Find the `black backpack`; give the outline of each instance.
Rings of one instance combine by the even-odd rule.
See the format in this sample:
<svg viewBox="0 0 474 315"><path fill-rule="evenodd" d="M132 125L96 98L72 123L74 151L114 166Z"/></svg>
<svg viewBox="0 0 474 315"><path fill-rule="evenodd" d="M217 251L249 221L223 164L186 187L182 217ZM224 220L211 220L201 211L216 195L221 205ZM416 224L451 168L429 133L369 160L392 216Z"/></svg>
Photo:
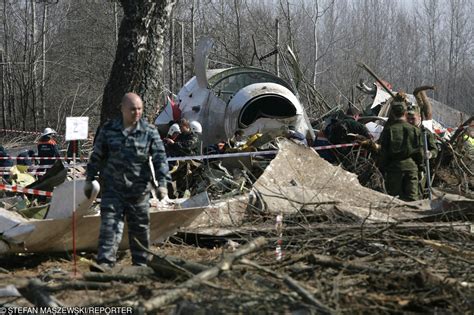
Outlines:
<svg viewBox="0 0 474 315"><path fill-rule="evenodd" d="M345 120L341 119L333 119L330 124L326 127L325 132L326 135L329 141L333 144L339 144L348 143L349 141L347 134L348 136L348 128L347 123Z"/></svg>

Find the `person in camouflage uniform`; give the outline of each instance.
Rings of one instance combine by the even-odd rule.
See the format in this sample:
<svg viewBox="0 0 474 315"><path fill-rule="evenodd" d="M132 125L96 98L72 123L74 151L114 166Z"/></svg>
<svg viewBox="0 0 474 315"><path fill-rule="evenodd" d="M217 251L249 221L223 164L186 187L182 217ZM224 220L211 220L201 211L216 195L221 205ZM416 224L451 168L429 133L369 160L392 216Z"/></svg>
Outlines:
<svg viewBox="0 0 474 315"><path fill-rule="evenodd" d="M438 154L438 148L436 144L435 136L431 131L426 128L422 127L422 121L420 113L420 109L417 105L408 106L407 115L407 122L417 128L421 131L421 128L424 128L427 138L428 152L426 157L430 160L436 158ZM423 196L425 190L426 182L426 177L425 161L423 158L423 162L419 166L419 171L418 175L419 179L419 189L420 197L424 197ZM423 132L420 132L420 142L423 148L424 138Z"/></svg>
<svg viewBox="0 0 474 315"><path fill-rule="evenodd" d="M200 142L199 135L191 129L191 124L186 118L182 118L178 121L181 132L175 140L167 140L166 148L169 155L174 157L193 156L198 154ZM183 197L186 190L192 186L192 173L195 168L193 161L178 161L178 166L172 177L176 184L176 191L170 193L171 197ZM172 187L171 185L170 185L170 192Z"/></svg>
<svg viewBox="0 0 474 315"><path fill-rule="evenodd" d="M403 101L395 101L392 103L391 116L395 119L385 126L380 138L381 149L380 156L380 168L384 176L386 191L393 196L399 196L400 199L407 201L418 200L418 172L419 166L422 162L422 147L420 130L406 122L406 103Z"/></svg>
<svg viewBox="0 0 474 315"><path fill-rule="evenodd" d="M143 104L141 99L136 93L126 93L121 102L122 118L107 121L101 128L96 136L93 150L87 166L86 182L84 190L86 196L90 197L92 190L92 182L99 172L102 178L101 221L97 262L103 269L112 268L116 261L116 254L122 238L125 218L127 221L130 247L133 265L146 265L147 259L147 252L140 248L136 241L137 239L145 248L149 246L149 200L152 177L151 163L154 168L158 185L157 192L159 200L167 196L167 183L169 179L169 174L165 151L159 134L155 127L141 118L143 111Z"/></svg>
<svg viewBox="0 0 474 315"><path fill-rule="evenodd" d="M356 134L366 139L372 139L372 136L366 126L358 121L360 114L359 110L356 108L351 106L347 109L346 114L346 118L345 116L344 121L347 126L347 132L350 134Z"/></svg>

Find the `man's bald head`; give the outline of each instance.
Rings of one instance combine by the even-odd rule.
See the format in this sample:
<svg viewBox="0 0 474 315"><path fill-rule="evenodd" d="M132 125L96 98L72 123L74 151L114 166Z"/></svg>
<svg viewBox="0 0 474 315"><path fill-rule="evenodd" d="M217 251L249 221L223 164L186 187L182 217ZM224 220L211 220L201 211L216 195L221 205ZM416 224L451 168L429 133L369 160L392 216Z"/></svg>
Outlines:
<svg viewBox="0 0 474 315"><path fill-rule="evenodd" d="M140 96L135 93L131 92L127 93L122 97L121 103L121 106L128 103L135 103L139 102L142 103Z"/></svg>
<svg viewBox="0 0 474 315"><path fill-rule="evenodd" d="M121 110L123 119L124 127L129 127L136 124L140 119L143 113L143 103L140 97L136 93L130 92L124 95L121 102Z"/></svg>

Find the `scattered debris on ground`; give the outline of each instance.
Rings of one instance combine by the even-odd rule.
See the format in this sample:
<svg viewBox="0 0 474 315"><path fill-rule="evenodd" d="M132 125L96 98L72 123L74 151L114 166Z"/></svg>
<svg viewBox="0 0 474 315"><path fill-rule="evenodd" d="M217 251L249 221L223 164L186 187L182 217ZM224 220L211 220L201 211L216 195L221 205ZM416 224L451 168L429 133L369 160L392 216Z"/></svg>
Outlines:
<svg viewBox="0 0 474 315"><path fill-rule="evenodd" d="M197 219L174 236L152 248L153 256L148 267L129 267L130 256L125 251L114 270L103 273L88 272L93 259L91 254L80 252L75 274L72 256L44 254L11 254L0 259L0 301L5 306L129 306L136 312L185 314L198 312L203 313L370 313L419 312L468 313L474 308L474 240L472 223L474 200L435 190L435 200L407 203L359 185L357 176L327 162L311 149L287 140L280 140L278 153L256 180L250 170L244 168L239 178L229 176L234 170L225 169L209 178L209 190L215 192L210 204ZM201 194L181 204L180 208L191 209L208 198ZM11 197L2 200L4 209L22 202L22 198ZM52 245L53 234L42 242L45 248ZM84 230L78 236L93 235L97 230ZM151 229L163 229L162 224ZM230 179L223 185L223 177Z"/></svg>

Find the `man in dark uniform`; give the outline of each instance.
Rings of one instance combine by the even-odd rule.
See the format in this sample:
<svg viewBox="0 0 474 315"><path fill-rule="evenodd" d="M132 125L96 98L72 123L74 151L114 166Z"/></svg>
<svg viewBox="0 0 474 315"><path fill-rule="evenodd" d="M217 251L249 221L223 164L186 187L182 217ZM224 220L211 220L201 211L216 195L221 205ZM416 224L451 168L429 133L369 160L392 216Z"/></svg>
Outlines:
<svg viewBox="0 0 474 315"><path fill-rule="evenodd" d="M44 129L44 130L38 142L37 148L38 153L38 157L53 158L59 158L60 156L58 145L53 136L57 134L54 129L48 127ZM51 165L55 163L56 159L40 159L38 165Z"/></svg>
<svg viewBox="0 0 474 315"><path fill-rule="evenodd" d="M422 147L420 130L406 122L406 103L403 101L394 101L391 106L391 117L393 117L393 121L385 126L380 138L381 149L380 164L381 171L384 175L385 185L388 194L399 197L401 200L411 201L419 199L418 178L418 172L419 166L422 162Z"/></svg>
<svg viewBox="0 0 474 315"><path fill-rule="evenodd" d="M84 192L89 198L92 191L92 182L96 176L100 172L103 181L101 207L101 222L97 263L105 269L113 266L116 261L116 255L123 233L124 219L127 220L132 261L133 265L146 265L148 254L137 244L136 239L147 249L149 245L149 199L151 187L152 175L150 160L155 172L158 184L157 193L159 200L167 196L167 184L169 177L165 151L157 129L141 118L143 111L143 104L141 99L136 93L126 93L121 102L122 118L108 121L102 126L95 140L94 148L88 164Z"/></svg>

